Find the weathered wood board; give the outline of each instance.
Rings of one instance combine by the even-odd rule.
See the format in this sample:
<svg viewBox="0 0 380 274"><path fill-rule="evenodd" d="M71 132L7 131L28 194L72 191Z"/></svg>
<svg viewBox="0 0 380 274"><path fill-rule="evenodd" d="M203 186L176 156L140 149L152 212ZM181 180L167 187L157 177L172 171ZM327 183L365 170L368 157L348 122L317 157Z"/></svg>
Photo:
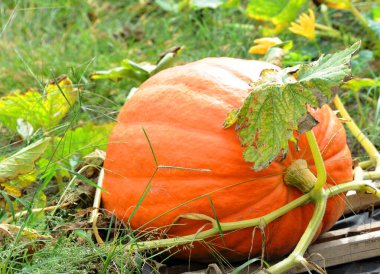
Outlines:
<svg viewBox="0 0 380 274"><path fill-rule="evenodd" d="M346 263L380 256L380 221L367 224L328 232L324 234L310 247L305 255L306 258L310 258L311 261L322 267L327 267ZM297 273L305 271L305 268L299 268L290 273Z"/></svg>

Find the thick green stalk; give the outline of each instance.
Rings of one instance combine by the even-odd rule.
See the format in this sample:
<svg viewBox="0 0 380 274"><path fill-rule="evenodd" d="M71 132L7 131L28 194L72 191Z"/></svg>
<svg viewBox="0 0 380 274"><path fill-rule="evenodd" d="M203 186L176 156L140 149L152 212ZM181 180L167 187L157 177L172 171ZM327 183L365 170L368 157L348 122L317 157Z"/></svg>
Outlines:
<svg viewBox="0 0 380 274"><path fill-rule="evenodd" d="M329 198L339 194L347 192L352 190L360 192L368 192L374 195L379 198L380 198L380 191L374 184L369 181L365 182L366 181L354 181L346 183L337 185L326 189L326 192Z"/></svg>
<svg viewBox="0 0 380 274"><path fill-rule="evenodd" d="M315 206L315 210L311 219L304 233L293 252L285 259L267 269L269 273L282 273L295 267L299 265L301 261L305 260L303 256L307 249L311 243L320 225L324 215L326 207L327 201L327 196L322 188L320 198L316 202Z"/></svg>
<svg viewBox="0 0 380 274"><path fill-rule="evenodd" d="M325 168L323 159L319 149L317 141L313 132L314 131L309 131L305 133L310 147L317 171L317 180L314 187L312 191L311 190L313 196L315 193L318 197L319 195L318 193L322 190L327 178L326 170Z"/></svg>
<svg viewBox="0 0 380 274"><path fill-rule="evenodd" d="M376 171L380 172L380 154L375 147L368 138L364 135L360 129L352 119L351 117L346 110L343 104L338 96L335 96L334 101L334 103L340 114L347 122L345 123L350 130L353 135L358 141L368 154L370 157L371 161L373 161L376 165Z"/></svg>

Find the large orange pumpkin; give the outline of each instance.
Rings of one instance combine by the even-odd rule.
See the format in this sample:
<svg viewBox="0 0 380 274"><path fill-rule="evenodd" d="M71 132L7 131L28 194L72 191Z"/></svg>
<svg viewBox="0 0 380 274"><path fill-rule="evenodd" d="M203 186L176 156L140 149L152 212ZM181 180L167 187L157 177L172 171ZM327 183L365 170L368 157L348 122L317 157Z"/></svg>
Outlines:
<svg viewBox="0 0 380 274"><path fill-rule="evenodd" d="M305 136L300 136L298 152L292 144L285 160L275 162L261 172L253 172L251 165L243 160L243 149L234 128L223 129L223 123L230 110L240 107L250 90L249 82L257 80L262 70L277 67L264 62L224 58L208 58L193 63L164 70L143 83L136 93L125 104L118 117L118 122L110 137L105 164L103 203L105 208L115 213L119 219L127 221L139 202L141 203L130 221L131 228L154 231L155 237L171 237L196 233L201 228L210 228L206 221L181 219L174 226L170 226L179 215L189 213L202 213L214 218L213 207L220 222L230 222L262 216L283 206L301 195L299 190L284 183L284 175L288 166L296 159L305 159L311 171L315 173L314 163ZM313 130L325 161L329 186L352 180L351 156L347 146L345 132L339 120L327 105L313 113L320 123ZM216 251L231 261L247 258L249 253L253 256L260 255L262 248L262 235L259 229L250 228L226 233L222 239L219 235L202 243L180 248L177 257L186 259L190 253L192 259L206 261L212 259ZM289 253L301 237L313 213L313 204L308 204L291 211L268 225L264 228L266 256L273 258ZM335 196L328 201L327 210L318 234L329 229L341 215L345 206L344 196ZM149 192L142 197L149 184ZM155 157L159 166L156 173Z"/></svg>

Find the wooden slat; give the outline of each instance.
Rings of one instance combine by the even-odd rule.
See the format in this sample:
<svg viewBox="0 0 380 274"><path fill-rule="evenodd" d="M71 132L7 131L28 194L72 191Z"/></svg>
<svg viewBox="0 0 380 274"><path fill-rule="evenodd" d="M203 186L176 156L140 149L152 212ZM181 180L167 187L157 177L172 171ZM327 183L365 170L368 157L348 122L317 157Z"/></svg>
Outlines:
<svg viewBox="0 0 380 274"><path fill-rule="evenodd" d="M315 244L335 240L341 238L353 236L362 234L375 231L380 230L380 221L375 221L377 222L373 222L366 224L341 229L327 232L321 235L317 240Z"/></svg>
<svg viewBox="0 0 380 274"><path fill-rule="evenodd" d="M347 205L345 210L344 213L346 215L360 212L365 211L372 208L372 207L380 205L380 199L373 195L369 194L363 194L359 193L361 194L354 195L347 197Z"/></svg>
<svg viewBox="0 0 380 274"><path fill-rule="evenodd" d="M322 267L327 267L346 263L380 256L380 222L374 222L374 223L332 231L324 234L319 238L318 242L310 246L305 256L306 259L310 256L311 261ZM290 273L299 273L305 271L305 268L300 267Z"/></svg>

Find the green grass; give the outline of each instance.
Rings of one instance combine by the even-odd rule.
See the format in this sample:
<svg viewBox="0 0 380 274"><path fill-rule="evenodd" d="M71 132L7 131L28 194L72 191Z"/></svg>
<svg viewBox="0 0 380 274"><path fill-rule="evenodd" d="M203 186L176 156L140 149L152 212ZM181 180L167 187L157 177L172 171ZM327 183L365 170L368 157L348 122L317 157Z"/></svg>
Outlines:
<svg viewBox="0 0 380 274"><path fill-rule="evenodd" d="M130 1L29 0L9 1L0 1L0 96L5 95L15 90L36 89L42 93L46 80L66 73L82 91L78 103L58 127L53 129L55 136L62 136L68 130L92 123L113 121L129 92L137 83L126 80L116 83L105 81L89 82L88 77L90 72L119 66L121 61L126 58L139 62L155 63L160 54L173 46L181 45L186 48L176 60L176 65L212 56L225 56L248 59L258 58L248 53L253 40L260 36L260 27L236 10L209 10L185 11L177 14L164 12L152 4L144 5L142 1ZM48 241L31 256L26 255L23 243L17 241L3 245L0 251L0 273L130 273L141 270L141 264L151 255L127 254L119 250L111 252L94 244L85 232L88 228L71 233L63 229L53 230L67 223L77 223L85 220L72 217L76 208L69 208L70 215L64 210L58 210L54 215L48 214L37 222L30 223L21 218L17 224L35 227L42 234L59 233L54 241ZM358 24L349 24L345 15L340 28L346 38L342 42L324 39L315 44L285 32L282 36L283 40L294 39L294 48L284 61L288 66L317 58L321 52L328 52L348 45L362 33ZM362 120L361 127L378 148L380 144L380 89L373 87L360 91L363 113L358 112L356 99L352 93L344 91L341 96L355 120ZM19 149L14 144L21 141L18 136L0 125L0 159ZM379 76L379 64L372 60L369 67L365 61L362 67L357 66L357 75L374 78ZM55 162L54 168L69 169L71 155L59 156L55 159L46 159L48 163ZM54 179L45 189L49 204L54 204L59 198ZM22 200L28 207L37 188L44 184L42 180L27 190ZM354 155L363 159L367 158L351 136L350 145ZM112 243L113 248L132 240L125 236ZM41 178L55 172L52 168L40 171ZM92 202L84 199L77 208L90 207ZM66 146L70 146L70 135L62 139ZM11 255L8 247L13 244L15 247ZM63 176L64 183L70 180ZM73 192L77 185L73 184Z"/></svg>

